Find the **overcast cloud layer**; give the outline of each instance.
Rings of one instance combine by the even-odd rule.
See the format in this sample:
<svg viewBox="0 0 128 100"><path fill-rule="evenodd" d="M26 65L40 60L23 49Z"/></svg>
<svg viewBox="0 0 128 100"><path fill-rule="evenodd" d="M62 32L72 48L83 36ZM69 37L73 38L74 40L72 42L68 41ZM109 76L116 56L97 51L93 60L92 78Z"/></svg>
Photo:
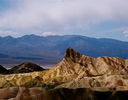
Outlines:
<svg viewBox="0 0 128 100"><path fill-rule="evenodd" d="M44 32L46 36L48 32L48 35L53 34L58 34L65 31L70 31L78 29L79 30L85 30L104 22L111 21L109 22L120 23L128 23L128 11L127 13L128 7L128 0L10 0L13 4L14 2L14 7L11 7L5 10L0 12L0 29L4 29L4 30L8 29L13 30L17 30L23 32L24 34L31 33L39 33L39 34ZM127 37L128 29L127 31L128 28L125 29L121 31L123 36L123 32ZM6 32L11 34L11 32L6 31ZM12 34L17 34L14 32L12 32ZM0 33L1 35L1 30Z"/></svg>

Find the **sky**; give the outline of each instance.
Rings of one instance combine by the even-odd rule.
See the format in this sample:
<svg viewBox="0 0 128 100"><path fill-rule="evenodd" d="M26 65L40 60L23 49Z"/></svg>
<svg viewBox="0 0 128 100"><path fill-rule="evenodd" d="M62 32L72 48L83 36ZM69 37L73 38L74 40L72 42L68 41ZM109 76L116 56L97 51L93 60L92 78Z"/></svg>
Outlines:
<svg viewBox="0 0 128 100"><path fill-rule="evenodd" d="M128 0L0 0L0 36L7 36L9 35L15 37L19 37L25 35L33 34L42 36L55 35L82 35L91 37L102 38L111 38L126 41L128 41Z"/></svg>

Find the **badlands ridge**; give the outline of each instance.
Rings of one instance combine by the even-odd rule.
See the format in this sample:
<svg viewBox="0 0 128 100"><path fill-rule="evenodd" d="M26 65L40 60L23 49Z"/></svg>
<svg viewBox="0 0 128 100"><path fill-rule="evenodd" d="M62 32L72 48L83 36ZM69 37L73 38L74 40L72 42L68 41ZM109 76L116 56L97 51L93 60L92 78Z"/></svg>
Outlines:
<svg viewBox="0 0 128 100"><path fill-rule="evenodd" d="M128 88L128 61L127 59L123 59L116 57L103 57L93 58L88 56L82 55L76 51L69 47L66 51L62 61L56 65L46 70L42 69L40 69L44 71L25 73L21 73L15 72L18 74L6 74L8 75L1 74L0 77L0 87L3 89L0 89L0 94L4 94L3 95L0 99L5 100L9 99L10 100L102 100L103 95L107 96L106 100L125 100L127 99L123 99L125 94L125 98L128 98L128 92L127 94ZM67 97L67 96L70 98L65 99L63 99ZM57 99L53 99L54 96ZM9 91L7 92L5 94L5 91Z"/></svg>

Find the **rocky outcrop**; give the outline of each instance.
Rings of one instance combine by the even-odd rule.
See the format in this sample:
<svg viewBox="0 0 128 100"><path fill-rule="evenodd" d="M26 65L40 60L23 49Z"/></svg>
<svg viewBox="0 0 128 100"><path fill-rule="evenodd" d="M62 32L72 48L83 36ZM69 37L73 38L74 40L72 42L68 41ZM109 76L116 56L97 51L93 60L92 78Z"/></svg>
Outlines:
<svg viewBox="0 0 128 100"><path fill-rule="evenodd" d="M74 65L78 65L79 64L80 66L85 68L85 71L88 76L103 75L107 75L105 74L109 75L118 74L123 75L128 74L128 60L123 59L116 57L105 57L107 56L102 57L94 58L87 56L79 54L79 53L71 48L68 48L65 55L64 60L63 58L62 63L65 59L67 63L74 63ZM73 67L73 64L70 66Z"/></svg>
<svg viewBox="0 0 128 100"><path fill-rule="evenodd" d="M90 88L94 87L110 88L116 88L120 90L120 89L125 87L125 89L126 89L128 81L128 60L117 58L119 57L102 57L94 58L87 56L79 54L78 52L70 48L68 48L65 55L66 55L62 61L61 64L62 62L64 63L58 66L59 67L63 68L66 67L65 70L71 69L73 73L71 74L76 76L76 78L57 87L55 88L74 88L72 89L79 88ZM63 67L60 66L63 65Z"/></svg>
<svg viewBox="0 0 128 100"><path fill-rule="evenodd" d="M15 87L10 88L0 89L0 95L1 93L0 100L127 100L128 98L128 92L126 91L117 91L113 89L113 90L107 91L101 92L103 91L98 91L90 89L85 88L81 89L83 88L73 89L66 89L66 88L50 90L46 90L42 88L37 87L31 88Z"/></svg>

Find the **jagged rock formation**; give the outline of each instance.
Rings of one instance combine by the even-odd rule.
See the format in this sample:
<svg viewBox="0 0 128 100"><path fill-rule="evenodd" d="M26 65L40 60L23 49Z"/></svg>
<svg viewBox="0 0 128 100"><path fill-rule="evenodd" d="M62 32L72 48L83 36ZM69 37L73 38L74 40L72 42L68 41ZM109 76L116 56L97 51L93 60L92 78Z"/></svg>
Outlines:
<svg viewBox="0 0 128 100"><path fill-rule="evenodd" d="M82 55L77 52L74 50L70 48L68 48L65 55L64 60L66 60L66 62L71 63L76 63L73 65L75 65L79 64L80 66L85 68L85 72L87 75L88 76L102 75L106 74L110 74L110 75L114 74L118 74L123 75L128 74L128 60L121 59L117 57L102 57L94 58L87 56ZM72 67L74 66L72 65L71 65Z"/></svg>
<svg viewBox="0 0 128 100"><path fill-rule="evenodd" d="M115 88L115 87L119 89L119 91L122 87L122 89L126 89L128 81L128 60L121 59L116 57L102 57L94 58L82 55L70 48L68 48L66 52L66 54L63 60L63 62L64 62L68 63L70 70L71 68L75 71L72 71L77 73L73 73L74 75L78 74L76 78L57 87L58 88L90 88L94 87L111 88L111 87ZM78 67L79 71L80 69L82 70L79 74L76 70ZM74 68L76 69L73 69Z"/></svg>
<svg viewBox="0 0 128 100"><path fill-rule="evenodd" d="M53 84L57 87L55 88L84 88L103 89L105 90L109 88L116 88L119 90L126 90L128 86L128 60L122 59L115 57L102 57L94 58L87 56L82 55L76 51L71 48L68 48L65 53L64 57L61 62L54 66L48 70L46 70L39 72L35 72L23 74L2 75L0 75L0 87L22 86L32 86L30 87L37 86L43 86L49 84ZM16 67L18 70L19 71L18 67Z"/></svg>
<svg viewBox="0 0 128 100"><path fill-rule="evenodd" d="M8 69L9 73L13 74L11 73L27 73L36 71L40 71L45 70L43 68L33 63L29 62L24 62L26 63L23 63L10 69L9 71Z"/></svg>

